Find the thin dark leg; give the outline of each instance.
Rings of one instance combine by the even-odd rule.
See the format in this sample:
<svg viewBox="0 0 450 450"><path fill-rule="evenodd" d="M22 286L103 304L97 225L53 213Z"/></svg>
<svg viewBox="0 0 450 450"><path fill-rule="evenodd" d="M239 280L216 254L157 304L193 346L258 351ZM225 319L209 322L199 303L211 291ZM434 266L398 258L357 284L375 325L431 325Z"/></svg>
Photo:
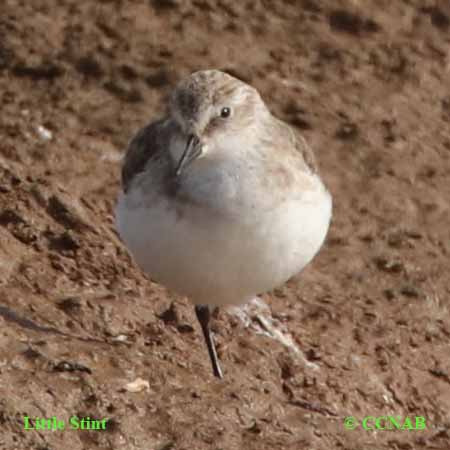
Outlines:
<svg viewBox="0 0 450 450"><path fill-rule="evenodd" d="M222 372L219 364L215 346L210 329L209 325L210 319L210 311L208 306L204 305L196 305L195 308L196 315L199 322L201 326L204 337L208 350L209 355L212 365L214 375L219 378L223 378Z"/></svg>

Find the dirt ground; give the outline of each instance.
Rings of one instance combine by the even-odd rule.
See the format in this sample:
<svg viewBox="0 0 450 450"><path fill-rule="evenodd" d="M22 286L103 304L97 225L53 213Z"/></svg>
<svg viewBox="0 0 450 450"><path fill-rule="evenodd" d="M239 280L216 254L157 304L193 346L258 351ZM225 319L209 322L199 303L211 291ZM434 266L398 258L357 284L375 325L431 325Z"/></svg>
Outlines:
<svg viewBox="0 0 450 450"><path fill-rule="evenodd" d="M450 3L425 0L340 0L219 0L1 0L0 17L0 449L274 450L450 449L450 279L448 274L450 258ZM206 68L224 69L257 87L273 112L299 129L315 150L324 179L334 198L334 217L326 244L311 266L286 285L264 296L274 315L306 355L307 362L275 340L256 332L225 310L214 323L225 380L215 380L190 303L148 280L135 266L114 231L113 212L119 185L120 159L130 137L141 126L162 114L170 87L189 72ZM426 430L349 430L344 427L344 417L389 416L426 418ZM110 419L104 431L24 430L24 417L54 417L66 421L72 416ZM149 383L142 391L132 393L128 384L140 378Z"/></svg>

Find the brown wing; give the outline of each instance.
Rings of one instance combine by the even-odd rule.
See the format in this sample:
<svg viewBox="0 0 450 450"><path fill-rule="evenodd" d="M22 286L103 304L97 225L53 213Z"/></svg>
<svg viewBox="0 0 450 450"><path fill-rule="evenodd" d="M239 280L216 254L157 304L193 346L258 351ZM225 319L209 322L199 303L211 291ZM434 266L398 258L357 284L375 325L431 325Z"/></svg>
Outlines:
<svg viewBox="0 0 450 450"><path fill-rule="evenodd" d="M132 179L139 173L144 170L148 161L166 148L169 143L168 127L166 118L154 122L141 129L131 140L126 154L122 168L122 184L124 192L127 192Z"/></svg>
<svg viewBox="0 0 450 450"><path fill-rule="evenodd" d="M278 145L275 146L285 149L294 149L302 158L305 165L314 173L318 173L318 166L313 151L301 134L292 127L283 121L278 119L276 119L272 122L275 128L272 132L272 136L276 136ZM284 143L280 143L280 141L284 141Z"/></svg>
<svg viewBox="0 0 450 450"><path fill-rule="evenodd" d="M307 142L303 137L303 136L291 128L294 136L293 138L295 142L295 146L297 150L302 156L305 163L309 168L312 172L316 173L318 172L318 168L315 156L311 148Z"/></svg>

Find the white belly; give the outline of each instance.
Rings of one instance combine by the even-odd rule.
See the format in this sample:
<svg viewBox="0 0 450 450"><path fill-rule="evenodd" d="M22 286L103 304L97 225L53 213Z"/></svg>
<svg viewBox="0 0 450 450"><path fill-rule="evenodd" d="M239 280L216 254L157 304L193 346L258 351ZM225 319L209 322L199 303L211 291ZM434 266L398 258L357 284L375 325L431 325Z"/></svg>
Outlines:
<svg viewBox="0 0 450 450"><path fill-rule="evenodd" d="M140 200L142 193L138 188L120 196L116 210L116 220L118 231L138 264L152 279L181 294L187 296L195 303L217 305L242 302L281 284L300 271L308 264L321 247L328 229L331 215L331 197L319 180L315 189L306 191L300 197L286 201L272 210L259 214L254 211L249 214L256 219L241 221L231 220L191 205L180 214L162 197L157 197L152 205L144 207L145 202Z"/></svg>

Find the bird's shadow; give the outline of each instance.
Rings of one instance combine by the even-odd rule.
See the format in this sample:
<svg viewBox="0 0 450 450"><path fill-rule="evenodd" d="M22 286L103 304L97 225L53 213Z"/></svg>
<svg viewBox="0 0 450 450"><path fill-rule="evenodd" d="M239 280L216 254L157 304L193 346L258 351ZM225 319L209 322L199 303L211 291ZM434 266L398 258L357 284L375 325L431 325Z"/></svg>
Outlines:
<svg viewBox="0 0 450 450"><path fill-rule="evenodd" d="M14 323L25 329L31 330L42 333L53 334L70 338L86 342L93 342L105 344L108 344L108 342L102 340L89 337L85 337L72 335L59 330L57 328L49 326L45 326L38 324L31 320L23 317L14 311L3 305L0 305L0 316L4 318L6 322Z"/></svg>

